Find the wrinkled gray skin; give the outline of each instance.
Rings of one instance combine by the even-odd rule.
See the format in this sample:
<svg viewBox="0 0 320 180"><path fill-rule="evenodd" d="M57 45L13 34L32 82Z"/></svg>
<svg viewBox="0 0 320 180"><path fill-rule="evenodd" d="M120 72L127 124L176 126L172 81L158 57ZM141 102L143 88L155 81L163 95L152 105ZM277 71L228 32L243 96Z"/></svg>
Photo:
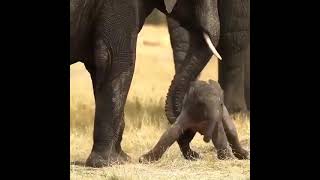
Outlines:
<svg viewBox="0 0 320 180"><path fill-rule="evenodd" d="M220 21L220 38L218 47L218 51L222 57L222 61L219 61L219 82L224 90L226 106L231 113L240 112L245 112L250 109L250 47L250 0L218 0L218 9ZM174 54L175 67L176 71L183 65L185 57L188 54L190 41L190 33L172 18L168 17L168 26L170 34L171 42Z"/></svg>
<svg viewBox="0 0 320 180"><path fill-rule="evenodd" d="M219 61L219 81L224 91L224 102L230 113L250 110L250 0L218 0L218 7L220 26L220 38L218 46L218 51L222 57L222 61ZM186 58L191 52L196 53L192 46L193 36L189 31L173 18L167 16L168 28L170 35L171 45L173 49L175 71L178 72L185 67L184 65ZM197 153L191 149L189 144L196 133L187 130L179 137L178 142L179 146L183 154L186 159L194 159L199 157L198 153ZM183 99L181 97L176 99L176 106L172 103L168 102L166 108L166 114L170 123L173 124L180 111L180 105Z"/></svg>
<svg viewBox="0 0 320 180"><path fill-rule="evenodd" d="M122 151L121 144L122 136L125 125L124 118L124 107L134 71L136 52L136 43L138 34L147 16L151 13L154 8L158 9L174 20L189 33L190 37L189 46L190 47L183 61L183 66L176 73L173 79L167 96L166 111L168 115L172 115L171 118L176 118L177 109L171 107L181 107L182 99L189 86L189 83L196 78L205 66L213 54L203 36L203 32L208 35L213 45L217 46L219 39L220 28L216 0L167 0L70 0L70 65L81 60L90 74L92 80L96 107L95 112L93 140L93 145L91 153L86 162L87 166L97 167L108 166L114 163L121 163L130 159L128 155Z"/></svg>
<svg viewBox="0 0 320 180"><path fill-rule="evenodd" d="M198 132L204 136L203 140L206 142L212 141L217 150L217 155L219 159L231 158L235 156L239 159L249 159L249 153L241 147L233 120L230 117L228 111L223 102L223 92L219 84L215 81L209 79L209 84L204 81L195 81L191 83L190 88L186 95L185 95L181 112L174 124L163 134L158 142L153 149L138 159L141 162L151 162L160 159L164 153L179 137L184 131L188 130L195 133Z"/></svg>
<svg viewBox="0 0 320 180"><path fill-rule="evenodd" d="M221 33L218 50L224 58L219 71L219 82L224 90L225 94L225 102L227 107L232 113L250 110L250 69L248 65L250 64L250 0L222 0L219 4L219 14L221 22Z"/></svg>

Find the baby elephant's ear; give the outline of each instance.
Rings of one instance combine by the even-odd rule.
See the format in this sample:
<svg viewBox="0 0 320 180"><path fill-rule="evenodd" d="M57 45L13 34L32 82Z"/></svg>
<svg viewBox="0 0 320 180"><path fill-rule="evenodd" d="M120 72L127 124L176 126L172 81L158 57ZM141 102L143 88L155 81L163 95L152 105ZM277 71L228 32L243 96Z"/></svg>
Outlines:
<svg viewBox="0 0 320 180"><path fill-rule="evenodd" d="M209 84L214 85L214 82L216 82L211 79L208 80Z"/></svg>
<svg viewBox="0 0 320 180"><path fill-rule="evenodd" d="M220 92L220 96L223 97L224 95L224 94L223 90L218 82L211 79L208 80L208 81L210 85L215 86L213 87L218 88L219 92Z"/></svg>
<svg viewBox="0 0 320 180"><path fill-rule="evenodd" d="M211 79L208 80L208 81L210 85L211 85L217 88L220 88L220 84L218 82Z"/></svg>
<svg viewBox="0 0 320 180"><path fill-rule="evenodd" d="M164 1L166 8L167 12L170 13L171 13L174 7L177 2L177 0L164 0Z"/></svg>
<svg viewBox="0 0 320 180"><path fill-rule="evenodd" d="M208 81L210 85L214 86L215 87L220 89L221 87L219 83L218 82L211 79L208 80Z"/></svg>

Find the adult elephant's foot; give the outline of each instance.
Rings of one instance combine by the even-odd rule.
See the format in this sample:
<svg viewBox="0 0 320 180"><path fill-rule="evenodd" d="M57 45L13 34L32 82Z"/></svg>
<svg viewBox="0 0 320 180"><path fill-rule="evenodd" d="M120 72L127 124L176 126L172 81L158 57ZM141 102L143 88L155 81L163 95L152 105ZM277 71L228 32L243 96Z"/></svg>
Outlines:
<svg viewBox="0 0 320 180"><path fill-rule="evenodd" d="M119 153L113 152L107 153L109 152L103 153L103 154L92 151L86 162L86 166L97 168L99 168L107 166L117 165L122 164L130 160L130 157L123 152L124 153Z"/></svg>
<svg viewBox="0 0 320 180"><path fill-rule="evenodd" d="M124 158L125 161L129 161L130 162L131 161L131 157L126 153L122 150L120 150L119 154L123 160Z"/></svg>

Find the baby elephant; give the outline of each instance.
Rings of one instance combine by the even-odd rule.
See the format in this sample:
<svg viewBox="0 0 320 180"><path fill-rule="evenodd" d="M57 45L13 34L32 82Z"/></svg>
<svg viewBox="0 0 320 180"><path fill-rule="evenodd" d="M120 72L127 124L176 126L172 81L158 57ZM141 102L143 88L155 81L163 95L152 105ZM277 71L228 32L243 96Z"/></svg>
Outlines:
<svg viewBox="0 0 320 180"><path fill-rule="evenodd" d="M154 148L146 154L139 158L139 162L146 162L155 161L161 158L164 153L179 137L185 130L192 130L199 133L204 136L203 140L208 143L211 139L217 151L218 158L221 159L232 158L233 155L239 159L249 159L249 153L241 147L233 120L231 119L227 110L223 102L223 91L217 81L209 80L209 83L202 81L195 81L190 84L190 87L184 98L181 112L176 121L162 136Z"/></svg>

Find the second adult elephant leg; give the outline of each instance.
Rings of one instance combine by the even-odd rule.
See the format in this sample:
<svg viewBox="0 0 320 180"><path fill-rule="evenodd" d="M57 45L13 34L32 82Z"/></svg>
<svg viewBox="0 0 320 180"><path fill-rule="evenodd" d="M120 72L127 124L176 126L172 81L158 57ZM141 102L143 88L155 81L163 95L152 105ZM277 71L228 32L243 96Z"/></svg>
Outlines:
<svg viewBox="0 0 320 180"><path fill-rule="evenodd" d="M219 45L219 51L221 54L223 59L219 65L219 81L224 91L225 97L225 104L230 113L233 113L247 110L245 101L244 92L244 63L248 57L249 54L246 51L250 41L250 0L225 0L223 1L219 1L219 14L221 25L221 31Z"/></svg>
<svg viewBox="0 0 320 180"><path fill-rule="evenodd" d="M233 53L231 50L225 49L221 49L221 54L223 59L219 65L219 82L221 86L224 91L224 101L227 108L231 113L242 112L247 110L246 107L244 95L244 72L243 63L246 56L245 51L238 51L237 53ZM225 43L231 43L230 41ZM221 46L223 45L221 42Z"/></svg>

